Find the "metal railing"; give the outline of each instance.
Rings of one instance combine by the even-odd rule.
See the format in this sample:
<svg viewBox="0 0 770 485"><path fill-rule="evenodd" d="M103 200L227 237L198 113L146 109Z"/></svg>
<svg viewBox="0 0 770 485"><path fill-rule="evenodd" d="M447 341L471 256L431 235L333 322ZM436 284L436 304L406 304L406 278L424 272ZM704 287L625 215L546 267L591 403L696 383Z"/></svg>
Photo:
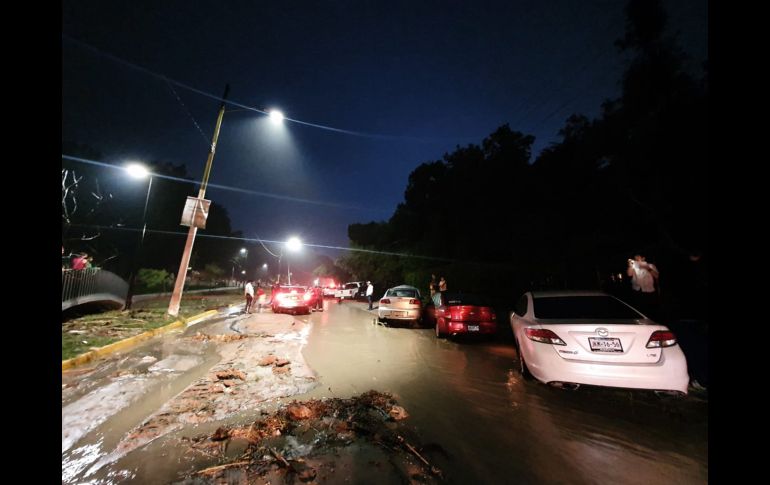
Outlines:
<svg viewBox="0 0 770 485"><path fill-rule="evenodd" d="M107 301L115 303L124 303L127 293L129 284L114 273L97 268L90 268L81 270L63 270L62 275L62 310L81 304L100 301Z"/></svg>

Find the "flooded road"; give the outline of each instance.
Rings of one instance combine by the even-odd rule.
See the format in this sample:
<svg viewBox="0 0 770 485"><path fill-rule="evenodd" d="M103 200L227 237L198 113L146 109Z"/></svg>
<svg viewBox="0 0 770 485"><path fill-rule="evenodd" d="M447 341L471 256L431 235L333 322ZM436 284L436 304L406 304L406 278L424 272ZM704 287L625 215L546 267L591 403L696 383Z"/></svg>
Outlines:
<svg viewBox="0 0 770 485"><path fill-rule="evenodd" d="M365 304L327 302L328 311L315 316L309 342L304 351L305 359L318 375L320 384L309 396L347 397L370 389L393 393L411 415L410 421L425 441L437 443L446 453L435 452L432 457L445 472L450 483L707 483L708 436L707 403L691 396L684 399L660 398L649 392L582 388L576 392L557 389L524 379L514 368L515 348L503 338L492 342L439 340L430 329L391 328L373 324L373 315L365 311Z"/></svg>
<svg viewBox="0 0 770 485"><path fill-rule="evenodd" d="M228 424L251 424L263 411L288 401L327 397L347 398L372 389L392 393L411 416L405 422L422 439L425 457L444 471L447 483L681 483L707 483L708 433L707 402L692 396L682 399L660 398L649 392L582 388L576 392L557 389L523 379L515 369L515 349L506 337L491 341L438 340L431 329L392 328L374 324L374 314L365 311L366 304L326 300L324 312L303 316L269 315L270 320L235 315L203 323L179 336L166 336L102 366L83 378L72 372L66 380L78 381L78 386L63 390L63 418L79 419L80 413L67 411L76 405L96 411L112 397L112 415L88 426L74 427L80 435L63 430L63 483L168 483L177 481L187 474L221 462L190 455L186 439ZM250 377L237 387L250 399L241 411L195 425L182 421L167 434L134 449L89 476L87 468L115 448L127 433L196 381L213 370L221 359L243 370ZM292 362L303 360L314 374L309 393L288 381L286 386L266 389L250 387L258 371L255 362L265 350L283 345L280 331L295 342ZM356 463L357 473L321 483L400 483L399 479L364 463ZM250 333L250 338L217 347L197 343L190 337L198 331L211 334ZM232 353L250 343L255 346L246 355ZM232 458L243 449L235 447L227 452ZM123 394L110 393L110 386L119 387ZM274 374L265 368L262 381ZM269 340L259 336L270 328ZM134 369L123 377L121 368Z"/></svg>

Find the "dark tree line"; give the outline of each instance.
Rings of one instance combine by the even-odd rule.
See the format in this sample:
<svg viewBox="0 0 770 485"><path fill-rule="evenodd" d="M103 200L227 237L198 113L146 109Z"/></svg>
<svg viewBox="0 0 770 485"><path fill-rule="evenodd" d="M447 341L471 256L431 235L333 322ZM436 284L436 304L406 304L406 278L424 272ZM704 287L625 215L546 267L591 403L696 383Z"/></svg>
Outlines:
<svg viewBox="0 0 770 485"><path fill-rule="evenodd" d="M615 45L630 59L622 80L622 93L619 99L605 101L600 116L592 120L577 113L569 117L560 132L561 141L552 145L531 161L533 137L504 124L478 144L459 147L439 160L423 163L410 174L403 200L388 221L350 225L349 237L354 247L422 256L414 257L353 253L340 263L357 277L376 280L382 287L406 282L426 290L431 273L448 277L450 288L480 291L508 300L529 289L598 288L619 292L625 286L613 282L611 275L625 274L626 259L640 252L661 268L661 295L670 310L678 315L704 313L707 284L708 131L708 72L692 74L685 69L685 56L666 32L666 16L658 1L633 0L626 6L626 33Z"/></svg>

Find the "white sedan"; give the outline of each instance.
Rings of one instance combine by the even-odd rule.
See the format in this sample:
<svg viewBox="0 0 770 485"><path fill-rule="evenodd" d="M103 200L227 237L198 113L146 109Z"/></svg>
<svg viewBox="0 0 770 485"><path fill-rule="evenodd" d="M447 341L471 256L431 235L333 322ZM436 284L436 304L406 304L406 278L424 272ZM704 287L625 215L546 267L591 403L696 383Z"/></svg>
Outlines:
<svg viewBox="0 0 770 485"><path fill-rule="evenodd" d="M419 322L422 315L422 308L419 290L413 286L402 285L387 290L384 296L380 299L378 309L378 320L383 321L394 320Z"/></svg>
<svg viewBox="0 0 770 485"><path fill-rule="evenodd" d="M687 394L689 381L686 359L674 335L667 327L657 324L617 298L600 292L529 292L522 296L510 318L517 349L519 370L526 377L530 375L544 383L577 388L580 384L626 388L647 389Z"/></svg>

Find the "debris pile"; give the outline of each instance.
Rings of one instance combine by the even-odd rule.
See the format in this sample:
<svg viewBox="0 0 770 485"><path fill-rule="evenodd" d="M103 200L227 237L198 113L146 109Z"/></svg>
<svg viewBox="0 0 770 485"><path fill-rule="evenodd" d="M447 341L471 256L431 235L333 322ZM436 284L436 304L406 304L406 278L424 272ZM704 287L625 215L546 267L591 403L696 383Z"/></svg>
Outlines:
<svg viewBox="0 0 770 485"><path fill-rule="evenodd" d="M436 483L444 478L441 470L426 457L427 447L420 446L417 437L401 422L409 416L391 395L373 390L349 399L328 399L299 402L295 401L270 414L263 412L262 418L247 426L230 428L220 427L213 434L186 439L192 450L211 458L216 458L220 464L195 472L184 479L181 483L241 483L254 483L258 480L283 483L336 481L344 476L346 458L358 462L365 458L374 469L384 466L391 467L400 475L399 481L410 483Z"/></svg>
<svg viewBox="0 0 770 485"><path fill-rule="evenodd" d="M212 335L204 334L206 333L196 332L196 334L189 338L195 341L201 341L206 342L212 340L220 342L227 342L236 341L248 338L250 336L246 334L234 334Z"/></svg>

